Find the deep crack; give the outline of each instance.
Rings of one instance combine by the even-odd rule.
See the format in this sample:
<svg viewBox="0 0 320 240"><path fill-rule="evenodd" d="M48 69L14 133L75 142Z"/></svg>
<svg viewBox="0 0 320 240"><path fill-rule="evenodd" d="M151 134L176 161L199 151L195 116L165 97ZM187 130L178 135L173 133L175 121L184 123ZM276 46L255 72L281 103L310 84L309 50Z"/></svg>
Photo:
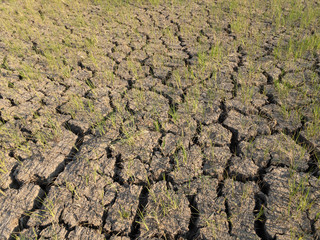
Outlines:
<svg viewBox="0 0 320 240"><path fill-rule="evenodd" d="M147 205L150 186L145 185L141 191L139 197L139 202L138 206L133 222L131 226L131 231L129 234L130 239L136 239L140 234L140 223L144 213L145 213L145 209Z"/></svg>

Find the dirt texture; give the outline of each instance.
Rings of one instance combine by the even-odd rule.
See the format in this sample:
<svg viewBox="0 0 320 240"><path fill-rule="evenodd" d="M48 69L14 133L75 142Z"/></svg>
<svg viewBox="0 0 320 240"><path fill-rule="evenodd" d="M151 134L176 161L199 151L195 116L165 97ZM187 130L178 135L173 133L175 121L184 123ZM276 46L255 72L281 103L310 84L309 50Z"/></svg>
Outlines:
<svg viewBox="0 0 320 240"><path fill-rule="evenodd" d="M277 27L269 15L269 4L251 8L250 16L240 20L233 7L221 1L199 0L155 4L131 1L113 6L89 0L84 9L68 1L61 3L61 17L53 16L51 10L39 4L31 7L37 14L38 18L22 18L29 5L22 4L22 10L11 14L31 25L30 32L0 31L0 57L3 61L0 70L0 239L111 239L118 240L141 239L224 239L228 240L245 239L280 240L295 239L320 240L320 47L291 59L280 59L280 44L289 43L293 32L283 27ZM311 25L304 29L306 36L320 36ZM9 1L2 1L3 9L11 7ZM15 49L13 43L21 44ZM239 28L238 21L244 22Z"/></svg>

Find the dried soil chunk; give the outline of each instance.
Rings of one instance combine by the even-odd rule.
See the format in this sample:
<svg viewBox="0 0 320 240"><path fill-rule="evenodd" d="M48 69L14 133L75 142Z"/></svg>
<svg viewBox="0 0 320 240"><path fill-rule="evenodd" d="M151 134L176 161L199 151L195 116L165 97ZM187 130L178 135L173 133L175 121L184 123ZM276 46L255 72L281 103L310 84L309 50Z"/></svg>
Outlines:
<svg viewBox="0 0 320 240"><path fill-rule="evenodd" d="M124 161L126 162L122 163L122 169L120 175L121 178L128 182L137 184L145 182L147 179L147 173L144 164L142 164L140 160L136 159L132 159L134 160Z"/></svg>
<svg viewBox="0 0 320 240"><path fill-rule="evenodd" d="M177 136L178 138L170 136L170 138L174 138L174 144L177 144L182 145L186 148L188 148L192 143L193 138L196 133L197 127L197 123L186 111L185 113L185 109L181 109L179 108L177 112L170 110L169 114L173 117L172 118L171 121L162 126L167 131ZM167 146L167 143L163 141L163 145L165 143Z"/></svg>
<svg viewBox="0 0 320 240"><path fill-rule="evenodd" d="M91 239L100 240L104 240L105 238L105 236L98 230L85 227L76 226L75 230L71 231L68 236L68 239L73 240L93 240Z"/></svg>
<svg viewBox="0 0 320 240"><path fill-rule="evenodd" d="M153 89L160 94L168 99L172 100L173 105L174 104L181 103L181 97L183 94L183 93L182 89L175 89L177 88L170 87L161 83L162 82L157 82Z"/></svg>
<svg viewBox="0 0 320 240"><path fill-rule="evenodd" d="M262 58L262 68L267 74L269 76L273 79L271 80L274 81L278 80L282 70L275 66L275 65L272 58L270 57L264 57L266 58Z"/></svg>
<svg viewBox="0 0 320 240"><path fill-rule="evenodd" d="M255 93L252 98L253 98L251 102L253 106L257 108L258 109L259 109L267 103L268 97L266 95L258 93Z"/></svg>
<svg viewBox="0 0 320 240"><path fill-rule="evenodd" d="M60 174L58 179L59 181L63 179L72 182L78 179L83 179L84 176L90 176L90 179L95 175L99 174L101 176L113 177L114 171L115 158L108 156L107 147L109 142L108 138L106 141L104 138L95 138L90 135L84 137L84 141L79 151L75 157L75 161L73 161L67 165L65 171Z"/></svg>
<svg viewBox="0 0 320 240"><path fill-rule="evenodd" d="M165 156L168 156L174 153L179 144L179 136L175 135L171 133L167 133L169 134L166 134L162 141L162 143L161 147L162 151Z"/></svg>
<svg viewBox="0 0 320 240"><path fill-rule="evenodd" d="M226 147L216 147L213 146L209 147L205 147L204 150L204 159L203 170L204 174L207 174L211 176L219 178L219 179L223 178L223 173L226 166L227 161L231 158L232 155L229 148L225 146Z"/></svg>
<svg viewBox="0 0 320 240"><path fill-rule="evenodd" d="M264 119L259 117L260 116L246 116L239 113L237 111L231 110L228 114L228 115L227 119L223 122L228 128L233 129L233 131L239 133L237 134L238 138L237 141L248 140L258 135L266 135L271 134L271 132L268 126L268 122Z"/></svg>
<svg viewBox="0 0 320 240"><path fill-rule="evenodd" d="M63 170L66 157L70 154L71 150L75 145L77 136L70 131L66 130L62 132L62 136L59 142L50 142L48 148L49 149L41 149L38 147L36 155L32 155L31 157L24 160L22 164L18 166L14 173L15 178L20 182L28 182L40 180L49 182L55 177Z"/></svg>
<svg viewBox="0 0 320 240"><path fill-rule="evenodd" d="M24 184L19 190L13 189L9 189L5 192L5 196L1 194L0 199L0 239L9 239L11 232L17 227L21 224L19 220L25 212L30 211L36 203L37 197L41 191L40 187L32 184Z"/></svg>
<svg viewBox="0 0 320 240"><path fill-rule="evenodd" d="M101 137L96 140L101 141L111 143L114 139L118 138L120 125L122 121L121 116L122 115L118 113L116 114L112 114L105 120L100 121L99 123L92 128L91 127L91 132L94 136ZM98 139L102 138L101 139L101 140Z"/></svg>
<svg viewBox="0 0 320 240"><path fill-rule="evenodd" d="M125 60L126 54L120 51L116 51L111 53L110 52L110 56L118 65L124 58Z"/></svg>
<svg viewBox="0 0 320 240"><path fill-rule="evenodd" d="M144 61L148 56L147 55L143 50L137 49L133 51L132 51L130 55L130 58L134 60L136 60L140 62ZM132 45L138 45L134 43L133 43Z"/></svg>
<svg viewBox="0 0 320 240"><path fill-rule="evenodd" d="M299 107L305 106L311 103L311 99L306 96L306 90L302 90L303 92L298 91L297 89L293 89L287 86L282 83L278 83L275 88L274 86L268 85L265 89L266 95L274 102L288 109L293 109Z"/></svg>
<svg viewBox="0 0 320 240"><path fill-rule="evenodd" d="M207 125L218 121L220 115L222 111L219 107L220 103L219 101L209 102L211 101L205 100L200 100L197 108L195 113L193 115L194 119L202 123L207 124Z"/></svg>
<svg viewBox="0 0 320 240"><path fill-rule="evenodd" d="M249 115L250 114L258 114L258 110L253 106L252 106L250 102L244 101L241 99L237 98L226 101L226 105L227 109L235 109L238 111ZM258 104L259 102L259 98L258 100L257 98L255 103ZM260 101L262 102L261 104L265 103L265 101L261 100Z"/></svg>
<svg viewBox="0 0 320 240"><path fill-rule="evenodd" d="M111 95L116 94L118 94L126 90L127 90L128 83L129 82L113 74L113 72L108 72L106 73L107 77L108 81L109 81L107 85L108 86L114 91L117 91L115 92L111 92ZM105 76L102 76L102 78L105 78Z"/></svg>
<svg viewBox="0 0 320 240"><path fill-rule="evenodd" d="M110 192L106 194L107 188L105 187L110 185L110 189L113 189L112 185L113 181L110 177L113 176L114 172L113 165L114 167L115 160L114 158L108 159L103 157L98 160L80 159L71 164L68 165L64 172L60 174L56 182L57 184L65 186L73 195L75 200L74 202L78 201L78 205L97 205L96 207L97 213L101 214L101 210L103 206L102 202L108 202L110 203L113 199L115 194L115 190ZM89 200L90 204L86 202ZM86 197L83 199L81 198ZM78 212L75 213L79 214Z"/></svg>
<svg viewBox="0 0 320 240"><path fill-rule="evenodd" d="M108 231L112 231L129 233L131 229L130 229L136 213L138 207L139 201L139 197L142 187L132 185L128 187L121 187L119 186L114 204L109 209L107 213L106 224L105 222L104 228Z"/></svg>
<svg viewBox="0 0 320 240"><path fill-rule="evenodd" d="M218 188L218 179L205 179L202 185L195 198L196 207L199 214L199 222L196 224L199 228L200 239L222 239L226 240L229 239L233 239L228 232L229 230L225 205L225 201L223 197L218 197L216 189Z"/></svg>
<svg viewBox="0 0 320 240"><path fill-rule="evenodd" d="M135 159L133 158L138 158L143 162L147 162L149 161L152 154L152 151L154 147L158 144L158 139L160 138L161 134L158 132L153 132L146 130L142 130L132 134L131 138L126 138L119 141L113 145L111 145L112 150L114 151L115 155L121 154L121 159L125 161Z"/></svg>
<svg viewBox="0 0 320 240"><path fill-rule="evenodd" d="M133 80L131 79L137 80L145 76L149 71L148 67L146 66L140 66L142 65L138 62L132 61L122 61L118 66L117 70L116 70L115 74L119 76L123 79L128 80Z"/></svg>
<svg viewBox="0 0 320 240"><path fill-rule="evenodd" d="M100 72L108 70L110 71L113 70L114 62L111 58L99 54L95 54L95 56L89 57L86 58L82 60L80 64L83 66L81 67L88 69L93 72ZM93 58L94 58L94 60L92 59ZM98 62L99 64L96 63ZM105 42L105 39L104 40Z"/></svg>
<svg viewBox="0 0 320 240"><path fill-rule="evenodd" d="M81 81L84 81L91 78L92 76L92 72L90 70L84 69L83 68L72 72L73 73L73 77Z"/></svg>
<svg viewBox="0 0 320 240"><path fill-rule="evenodd" d="M42 205L42 207L33 212L29 219L28 224L29 227L44 226L51 224L57 225L58 221L59 223L59 218L65 207L70 201L71 203L70 199L72 199L72 192L67 190L65 187L62 187L52 186L47 196L46 195L44 199L38 199Z"/></svg>
<svg viewBox="0 0 320 240"><path fill-rule="evenodd" d="M133 89L128 92L127 96L128 100L129 108L133 110L137 115L138 119L142 119L141 122L142 124L144 121L146 126L153 126L154 122L158 120L160 123L166 121L168 117L169 103L167 99L160 95L154 92L148 91L144 91Z"/></svg>
<svg viewBox="0 0 320 240"><path fill-rule="evenodd" d="M311 71L312 70L304 70L306 71L293 72L289 72L284 75L282 79L282 81L283 83L295 88L298 87L304 86L305 84L312 85L314 84L317 79L317 77L316 73Z"/></svg>
<svg viewBox="0 0 320 240"><path fill-rule="evenodd" d="M257 176L258 174L259 167L254 163L252 159L243 157L244 158L236 157L232 157L229 169L230 173L230 175L235 177L235 178L241 180L239 181L244 181L248 179L251 179Z"/></svg>
<svg viewBox="0 0 320 240"><path fill-rule="evenodd" d="M9 118L10 120L17 119L30 120L33 118L33 114L41 107L40 99L37 101L32 101L34 102L27 101L29 102L24 102L16 106L13 106L4 110L3 113L6 116L10 116Z"/></svg>
<svg viewBox="0 0 320 240"><path fill-rule="evenodd" d="M135 86L139 88L145 90L143 91L148 91L149 89L149 91L154 87L160 82L161 84L161 81L157 78L151 77L153 76L149 76L147 77L139 78L139 79L135 81Z"/></svg>
<svg viewBox="0 0 320 240"><path fill-rule="evenodd" d="M206 125L216 122L218 122L219 117L222 111L220 108L220 101L219 96L216 92L216 90L211 88L195 87L191 87L186 94L183 108L196 120Z"/></svg>
<svg viewBox="0 0 320 240"><path fill-rule="evenodd" d="M169 164L170 159L168 157L164 157L159 153L161 152L156 152L152 158L149 170L152 174L153 178L156 179L160 180L163 176L169 169L170 167L170 162Z"/></svg>
<svg viewBox="0 0 320 240"><path fill-rule="evenodd" d="M110 107L110 102L108 94L110 89L105 87L103 88L96 88L92 90L90 90L85 97L93 100L92 104L92 109L98 113L100 113L103 115L105 115L111 112L112 110L111 105Z"/></svg>
<svg viewBox="0 0 320 240"><path fill-rule="evenodd" d="M228 204L228 208L229 214L228 219L231 223L232 227L231 234L236 236L238 240L239 239L260 239L256 234L254 227L255 216L253 215L255 204L255 200L254 198L255 194L259 192L259 188L255 183L251 182L243 183L235 181L231 179L226 179L223 189L223 193L226 198Z"/></svg>
<svg viewBox="0 0 320 240"><path fill-rule="evenodd" d="M264 180L268 187L267 208L265 209L266 219L266 231L272 236L277 236L277 239L291 239L293 238L312 239L311 235L312 233L311 224L306 211L311 201L309 195L308 176L305 174L292 171L286 168L273 168L265 175Z"/></svg>
<svg viewBox="0 0 320 240"><path fill-rule="evenodd" d="M218 73L210 78L208 82L208 85L217 91L218 91L219 94L224 95L227 97L228 100L229 96L232 96L231 92L233 91L234 85L231 79L230 74L231 73L218 72Z"/></svg>
<svg viewBox="0 0 320 240"><path fill-rule="evenodd" d="M141 233L140 237L143 239L152 239L153 237L160 238L165 236L170 239L174 239L177 234L185 234L188 230L188 226L191 214L189 203L187 199L184 195L175 193L170 187L167 187L166 181L161 181L152 186L149 192L148 203L145 211L142 215L141 223Z"/></svg>
<svg viewBox="0 0 320 240"><path fill-rule="evenodd" d="M18 107L23 104L29 105L32 102L36 102L40 103L40 99L39 97L38 99L36 94L38 94L38 96L43 96L43 94L39 92L30 91L30 87L32 90L32 85L24 82L20 82L21 84L20 86L19 82L15 82L14 84L14 88L9 88L6 86L1 86L1 94L2 98L7 99L11 99L14 104L12 105L17 107L17 108L14 109L18 109L23 112L23 108ZM5 82L2 77L1 82ZM8 85L13 83L8 82ZM29 109L25 109L26 112Z"/></svg>
<svg viewBox="0 0 320 240"><path fill-rule="evenodd" d="M95 201L89 198L91 196L82 197L80 192L78 194L76 188L70 188L74 191L75 197L71 203L70 201L66 203L63 211L61 215L61 219L70 226L74 227L78 225L86 225L98 227L102 224L102 217L104 212L104 208L100 201ZM99 190L103 195L103 191L101 189L96 189Z"/></svg>
<svg viewBox="0 0 320 240"><path fill-rule="evenodd" d="M109 100L108 96L101 97L100 101L77 96L78 95L71 95L68 102L64 104L60 107L60 111L64 114L68 114L73 118L68 122L74 125L81 127L85 131L91 126L102 119L102 117L108 113L112 109L109 105Z"/></svg>
<svg viewBox="0 0 320 240"><path fill-rule="evenodd" d="M60 239L64 239L68 232L65 228L57 224L54 224L47 227L43 230L41 231L40 236L40 240L41 238L41 237L45 239L55 238ZM33 238L31 239L34 239L34 235Z"/></svg>
<svg viewBox="0 0 320 240"><path fill-rule="evenodd" d="M5 189L9 188L10 184L12 184L12 179L10 175L14 167L18 164L17 160L9 156L9 153L4 151L0 150L0 189Z"/></svg>
<svg viewBox="0 0 320 240"><path fill-rule="evenodd" d="M195 79L189 71L187 67L181 67L176 70L173 71L170 77L167 81L167 83L168 85L178 89L180 88L184 89L194 84Z"/></svg>
<svg viewBox="0 0 320 240"><path fill-rule="evenodd" d="M0 102L0 106L1 114L2 118L4 118L6 109L7 109L12 106L11 102L7 99L2 99L1 97ZM10 119L6 119L4 120L8 120Z"/></svg>
<svg viewBox="0 0 320 240"><path fill-rule="evenodd" d="M173 179L176 184L180 184L191 180L197 177L202 174L202 156L200 147L196 145L194 145L188 150L183 149L179 150L178 154L174 157L175 163L175 167L174 171L169 174Z"/></svg>
<svg viewBox="0 0 320 240"><path fill-rule="evenodd" d="M275 166L279 166L284 165L288 167L291 167L299 171L305 171L308 167L309 156L305 149L298 145L289 137L283 134L274 134L276 135L264 136L258 136L252 143L242 142L239 144L241 153L244 158L249 158L253 160L255 164L259 167L266 167L270 163Z"/></svg>
<svg viewBox="0 0 320 240"><path fill-rule="evenodd" d="M238 83L241 84L241 87L246 86L255 86L266 85L267 83L267 77L263 75L260 70L256 70L252 71L251 68L249 71L247 67L243 66L241 66L238 71L238 72L235 77ZM250 68L255 67L258 69L258 66L250 66ZM255 64L255 62L254 62L250 64Z"/></svg>
<svg viewBox="0 0 320 240"><path fill-rule="evenodd" d="M219 124L211 124L213 125L206 126L202 128L199 139L199 143L204 146L208 147L213 146L228 146L231 142L232 133Z"/></svg>
<svg viewBox="0 0 320 240"><path fill-rule="evenodd" d="M64 239L66 235L68 232L65 228L57 224L53 224L48 226L42 230L38 230L40 229L36 227L31 227L26 229L22 229L24 230L18 234L17 234L20 238L21 239L51 239Z"/></svg>
<svg viewBox="0 0 320 240"><path fill-rule="evenodd" d="M168 74L171 70L171 68L167 67L155 67L154 69L153 67L154 76L162 80L164 80L168 75Z"/></svg>
<svg viewBox="0 0 320 240"><path fill-rule="evenodd" d="M297 111L295 110L287 110L279 106L274 104L270 104L262 107L262 112L264 113L274 121L275 125L275 130L282 131L286 130L287 131L292 132L296 130L302 126L301 124L300 117Z"/></svg>
<svg viewBox="0 0 320 240"><path fill-rule="evenodd" d="M13 124L9 122L6 123L0 126L0 135L1 149L8 150L16 149L17 148L23 144L26 140L19 128Z"/></svg>

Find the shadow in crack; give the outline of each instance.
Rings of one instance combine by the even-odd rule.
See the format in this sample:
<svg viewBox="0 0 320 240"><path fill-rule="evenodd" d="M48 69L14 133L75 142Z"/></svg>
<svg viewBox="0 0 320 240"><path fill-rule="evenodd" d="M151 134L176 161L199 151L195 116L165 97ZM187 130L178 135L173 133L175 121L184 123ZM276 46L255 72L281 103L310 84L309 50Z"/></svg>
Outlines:
<svg viewBox="0 0 320 240"><path fill-rule="evenodd" d="M265 211L267 205L267 201L266 197L263 193L259 193L255 195L255 206L253 214L254 214L255 218L254 227L257 235L263 240L275 240L275 237L273 237L267 232L265 224L267 219L266 220Z"/></svg>

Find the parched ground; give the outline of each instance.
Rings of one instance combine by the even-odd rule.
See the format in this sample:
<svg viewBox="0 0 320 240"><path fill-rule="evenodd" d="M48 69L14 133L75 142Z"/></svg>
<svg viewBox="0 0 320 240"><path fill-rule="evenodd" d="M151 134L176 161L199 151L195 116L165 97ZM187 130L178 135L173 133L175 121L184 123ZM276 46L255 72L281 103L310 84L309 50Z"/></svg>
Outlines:
<svg viewBox="0 0 320 240"><path fill-rule="evenodd" d="M320 239L320 3L315 0L226 1L216 0L129 1L87 0L42 1L30 0L1 0L0 5L0 239L111 239L115 240L140 239L260 239L265 240Z"/></svg>

